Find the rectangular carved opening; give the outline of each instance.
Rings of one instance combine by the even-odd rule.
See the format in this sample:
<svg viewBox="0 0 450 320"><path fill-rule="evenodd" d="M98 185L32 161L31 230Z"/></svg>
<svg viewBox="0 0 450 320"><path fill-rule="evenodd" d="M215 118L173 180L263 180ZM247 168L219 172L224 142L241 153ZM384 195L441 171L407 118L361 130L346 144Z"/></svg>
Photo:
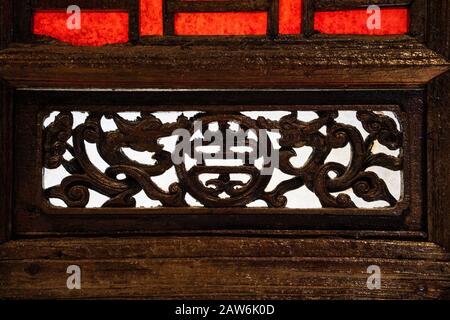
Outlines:
<svg viewBox="0 0 450 320"><path fill-rule="evenodd" d="M401 207L404 200L402 177L404 148L403 126L394 112L400 110L394 106L386 107L395 111L380 111L384 106L375 106L372 111L363 105L354 111L323 106L317 111L306 111L304 106L299 106L300 111L274 111L266 110L223 113L190 111L184 112L124 112L114 113L53 111L43 122L44 129L42 137L44 198L54 207L90 208L101 207L147 208L176 207L235 207L240 208L259 207L304 209L323 208L390 208Z"/></svg>
<svg viewBox="0 0 450 320"><path fill-rule="evenodd" d="M230 97L236 102L226 104L226 92L202 93L195 94L195 101L209 101L191 105L176 92L169 94L172 104L165 105L153 100L147 105L138 98L149 99L144 93L133 92L133 103L122 98L113 103L106 93L82 93L105 99L92 105L80 104L68 99L73 94L45 91L46 97L54 95L63 101L41 103L24 95L24 104L18 107L16 123L28 123L17 133L18 156L28 158L31 151L36 157L18 166L18 188L25 189L18 202L18 227L24 232L62 230L69 232L92 232L97 224L103 225L97 232L108 233L118 229L133 233L136 228L144 233L165 230L257 229L324 229L423 231L423 214L421 153L424 149L420 137L423 117L420 99L401 95L394 99L386 93L387 100L374 96L374 104L350 103L341 95L341 103L325 98L318 102L303 93L294 98L283 98L286 93L271 91L269 101L281 97L277 104L260 104L247 96L258 93L236 93ZM301 105L302 96L310 103ZM85 220L82 226L72 223Z"/></svg>

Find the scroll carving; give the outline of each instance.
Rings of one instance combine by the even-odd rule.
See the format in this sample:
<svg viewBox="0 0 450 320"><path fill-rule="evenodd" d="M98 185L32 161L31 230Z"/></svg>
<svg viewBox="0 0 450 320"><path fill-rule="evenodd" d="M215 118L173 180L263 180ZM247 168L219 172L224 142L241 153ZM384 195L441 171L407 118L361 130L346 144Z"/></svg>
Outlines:
<svg viewBox="0 0 450 320"><path fill-rule="evenodd" d="M185 198L188 194L205 207L245 207L254 201L261 200L269 207L286 208L286 193L304 187L313 192L324 208L357 208L346 191L351 190L354 195L368 202L383 201L392 208L399 202L391 193L385 181L367 168L376 166L395 171L403 170L403 133L391 117L369 110L356 110L356 117L366 132L365 139L356 126L336 121L339 111L316 111L317 117L310 121L302 121L295 110L275 121L262 116L251 118L243 113L235 112L227 114L202 112L190 117L181 114L176 121L164 123L152 113L143 112L134 120L128 120L116 113L90 112L84 123L73 128L73 114L69 112L59 112L53 122L44 128L43 143L43 166L49 170L62 166L70 174L58 184L44 190L45 199L57 198L63 201L68 207L83 208L89 203L91 189L109 198L102 207L116 207L131 208L136 206L135 195L143 191L149 199L160 201L162 207L190 207ZM173 162L171 155L160 142L161 138L170 137L176 129L185 129L194 136L195 130L194 121L202 121L202 131L206 130L209 124L217 123L219 130L227 130L232 122L247 130L254 130L257 134L262 130L272 131L277 130L279 134L279 170L292 177L279 183L273 190L266 191L272 176L261 174L260 170L246 159L241 166L203 165L188 167L185 163L177 164ZM351 156L348 164L326 161L332 150L347 147L351 147ZM101 171L90 159L86 150L86 143L95 144L99 155L109 166ZM166 191L153 179L171 169L175 170L178 181L171 184ZM143 164L132 159L123 152L124 148L151 153L152 164ZM297 156L296 148L310 147L312 151L305 163L299 167L293 165L291 160ZM375 142L393 151L399 151L398 156L372 152ZM101 124L102 119L113 120L117 130L105 131ZM216 177L201 181L200 176L214 173ZM247 175L248 181L236 179L235 175ZM72 157L69 161L63 156L67 151ZM268 141L269 148L275 148L273 141Z"/></svg>

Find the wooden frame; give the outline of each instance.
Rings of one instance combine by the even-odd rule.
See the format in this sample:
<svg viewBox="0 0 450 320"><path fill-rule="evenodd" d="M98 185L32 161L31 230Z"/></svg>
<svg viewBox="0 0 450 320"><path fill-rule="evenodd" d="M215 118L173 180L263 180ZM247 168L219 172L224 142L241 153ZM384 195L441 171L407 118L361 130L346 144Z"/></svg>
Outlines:
<svg viewBox="0 0 450 320"><path fill-rule="evenodd" d="M411 15L417 17L410 29L415 38L407 36L374 38L313 36L308 39L170 39L153 42L143 41L144 46L112 48L75 48L53 44L19 44L27 41L21 25L13 18L11 1L0 1L0 46L0 75L2 79L0 90L0 142L2 191L0 197L0 297L5 298L203 298L285 298L446 299L450 299L450 222L448 189L449 183L450 114L447 109L450 103L450 75L444 72L449 68L450 50L449 0L415 1L411 3ZM81 105L85 98L79 91L93 88L120 89L116 95L121 99L129 98L133 88L145 89L161 99L170 100L175 94L190 101L212 91L237 103L244 93L255 99L254 103L267 103L277 90L289 101L309 90L312 97L319 100L324 91L330 97L340 97L342 102L369 99L366 89L378 89L386 102L410 89L427 94L427 100L417 97L426 118L426 161L420 161L427 178L424 182L428 226L424 234L367 230L326 232L322 230L211 230L207 233L171 232L156 237L94 238L67 238L67 233L61 232L58 239L26 239L15 233L14 208L14 172L18 159L14 153L14 120L16 103L26 94L27 99L37 102L45 87L75 92L72 96L74 105ZM81 264L86 276L81 291L69 291L65 286L65 269L69 264ZM364 286L367 278L366 268L373 264L380 265L386 280L382 291L370 291ZM32 206L28 208L29 217L40 216L39 208ZM244 42L247 48L225 55L229 46L239 48ZM54 99L64 101L64 92L54 91ZM355 5L362 1L342 1L342 5ZM187 46L174 50L180 42L189 42ZM354 56L361 58L356 62L342 58ZM327 8L328 1L321 1L318 8ZM262 50L262 45L277 50ZM135 76L134 70L146 70ZM254 65L262 56L264 62ZM106 261L117 261L106 266Z"/></svg>
<svg viewBox="0 0 450 320"><path fill-rule="evenodd" d="M60 208L49 205L43 192L35 192L43 184L42 172L43 164L39 161L30 161L16 164L16 183L15 234L22 236L33 234L80 234L80 230L73 229L72 225L81 225L86 217L97 217L84 227L84 233L93 234L135 233L194 232L204 233L213 230L240 230L248 228L263 229L268 231L299 228L298 234L305 230L334 230L338 229L353 230L373 230L373 234L382 231L386 236L404 232L404 236L421 237L424 233L423 203L420 198L422 181L421 153L424 148L418 138L423 127L421 104L423 100L422 91L377 92L357 91L352 96L353 103L348 105L347 93L328 93L323 91L319 97L312 92L292 90L288 92L272 91L264 98L258 97L270 107L255 105L255 101L260 93L226 91L222 93L213 91L195 94L195 106L181 94L169 91L116 94L102 91L82 94L90 105L80 105L81 111L109 112L119 112L140 110L145 112L160 111L196 110L208 112L219 120L232 113L237 120L236 112L240 110L331 110L337 110L335 105L325 105L330 102L339 105L339 110L370 110L395 112L401 124L404 144L402 150L403 164L404 193L401 200L388 208L371 209L326 207L317 209L290 209L281 204L274 204L265 208L242 208L242 203L252 202L250 193L256 197L259 193L253 188L243 196L233 195L227 201L207 196L207 190L197 196L190 191L191 195L206 205L198 209L182 203L176 204L178 197L170 196L172 200L158 208L139 208L114 205L108 208L88 208L76 205L71 208ZM21 90L16 93L16 112L15 123L43 123L44 117L56 110L63 112L74 111L76 92L62 91L55 93L51 91L33 92ZM31 158L42 159L43 139L38 126L16 130L15 144L27 148L17 148L16 158L21 159L34 154ZM170 95L171 105L159 105L166 95ZM179 189L188 188L179 176ZM110 220L111 215L123 222L117 223ZM301 101L308 101L311 105L302 106ZM293 185L290 189L298 189L297 184L292 180ZM227 97L231 94L237 105ZM30 219L29 213L39 214ZM31 138L38 143L27 143ZM398 105L385 105L386 101ZM375 194L383 191L374 189ZM190 173L190 181L195 180ZM125 219L131 215L134 219ZM68 223L62 223L65 217ZM106 185L102 188L111 188Z"/></svg>

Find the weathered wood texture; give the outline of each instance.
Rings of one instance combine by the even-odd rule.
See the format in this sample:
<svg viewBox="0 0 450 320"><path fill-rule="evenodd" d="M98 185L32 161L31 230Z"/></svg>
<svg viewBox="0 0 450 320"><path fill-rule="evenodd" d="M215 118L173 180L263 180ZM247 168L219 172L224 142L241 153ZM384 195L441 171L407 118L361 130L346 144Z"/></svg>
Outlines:
<svg viewBox="0 0 450 320"><path fill-rule="evenodd" d="M26 42L30 41L33 37L32 32L32 12L31 1L27 0L21 0L17 1L13 0L10 0L11 12L13 19L13 33L12 42ZM7 1L9 0L2 0Z"/></svg>
<svg viewBox="0 0 450 320"><path fill-rule="evenodd" d="M418 0L366 0L314 0L314 8L321 11L340 10L362 8L366 8L370 5L377 5L381 7L394 7L398 6L403 7L407 7L413 3Z"/></svg>
<svg viewBox="0 0 450 320"><path fill-rule="evenodd" d="M440 244L450 250L450 196L449 192L450 180L450 154L449 150L450 146L450 72L434 81L429 87L428 130L428 175L429 177L428 182L429 220L431 233L430 234L431 240ZM450 1L447 0L431 1L430 6L428 45L432 49L450 59Z"/></svg>
<svg viewBox="0 0 450 320"><path fill-rule="evenodd" d="M344 88L353 87L399 87L424 85L433 78L446 71L449 65L447 61L421 44L411 39L407 42L397 38L389 40L355 40L332 41L314 40L298 43L293 42L273 44L259 44L242 41L223 42L219 44L155 46L85 48L53 45L29 46L24 45L4 50L0 53L0 75L17 87L105 87L172 88L275 88L324 87Z"/></svg>
<svg viewBox="0 0 450 320"><path fill-rule="evenodd" d="M13 110L11 100L12 98L10 89L5 82L0 80L0 181L2 181L2 186L0 194L0 243L6 241L10 238L11 228L11 217L13 209L12 203L13 201L12 197L13 181L12 175L13 169L13 143L12 120L12 116Z"/></svg>
<svg viewBox="0 0 450 320"><path fill-rule="evenodd" d="M229 238L176 238L114 239L77 239L59 240L53 239L14 241L2 246L0 250L0 298L122 298L179 299L183 298L218 299L267 298L272 299L409 299L447 299L450 294L450 265L447 254L435 245L427 243L343 240L309 240ZM82 290L68 290L66 286L66 268L73 264L80 265L82 274ZM367 290L367 267L374 264L380 266L382 273L382 290Z"/></svg>
<svg viewBox="0 0 450 320"><path fill-rule="evenodd" d="M4 244L0 248L0 261L15 259L38 259L87 260L94 257L98 259L120 259L185 258L226 257L230 258L249 257L259 258L266 257L305 257L321 257L328 258L347 257L390 259L425 260L444 262L450 260L450 253L438 245L429 242L388 240L360 240L336 238L332 239L304 239L292 238L281 235L276 238L269 238L255 234L254 237L231 237L220 235L212 237L196 236L175 236L123 238L66 238L60 239L50 238L14 240Z"/></svg>
<svg viewBox="0 0 450 320"><path fill-rule="evenodd" d="M9 1L0 1L0 49L4 49L11 41L12 33L12 17L11 2Z"/></svg>
<svg viewBox="0 0 450 320"><path fill-rule="evenodd" d="M172 4L174 12L237 12L268 11L270 7L273 0L245 0L237 2L232 0L216 1L189 1L189 2L181 0L168 0L174 4Z"/></svg>
<svg viewBox="0 0 450 320"><path fill-rule="evenodd" d="M85 9L96 9L100 10L113 9L128 9L130 6L130 2L134 1L126 0L78 0L76 3L80 8ZM56 9L64 10L74 3L73 1L67 0L31 0L31 5L35 10Z"/></svg>
<svg viewBox="0 0 450 320"><path fill-rule="evenodd" d="M302 34L306 37L309 37L314 34L314 17L315 13L314 4L314 0L303 0L302 3L302 21L301 30Z"/></svg>
<svg viewBox="0 0 450 320"><path fill-rule="evenodd" d="M427 18L428 6L429 0L414 0L410 6L410 14L409 19L411 23L410 26L409 34L421 42L425 42L426 38L428 25L427 24Z"/></svg>

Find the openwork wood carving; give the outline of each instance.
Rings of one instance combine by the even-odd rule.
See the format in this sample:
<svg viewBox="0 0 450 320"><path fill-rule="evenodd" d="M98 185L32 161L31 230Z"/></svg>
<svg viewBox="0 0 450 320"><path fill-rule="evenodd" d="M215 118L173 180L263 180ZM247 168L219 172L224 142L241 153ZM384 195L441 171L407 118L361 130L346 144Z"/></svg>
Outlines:
<svg viewBox="0 0 450 320"><path fill-rule="evenodd" d="M187 193L205 207L244 207L257 200L263 200L268 207L284 208L287 202L285 193L305 186L315 194L323 208L356 208L355 203L345 191L352 190L356 196L368 202L383 201L390 207L394 207L398 200L390 192L385 181L375 173L366 169L376 166L399 172L403 167L403 135L392 118L381 113L367 110L356 111L356 117L366 132L365 139L357 127L337 121L339 112L335 110L315 111L317 116L309 121L303 121L296 111L290 112L276 121L261 116L253 117L237 112L225 114L202 112L189 117L182 114L174 122L164 122L151 113L143 112L134 120L127 119L116 113L90 112L83 123L73 128L74 119L73 113L64 111L57 114L53 122L43 129L43 166L48 169L55 169L63 166L70 175L64 178L60 184L46 189L44 193L47 199L57 198L63 201L68 207L83 208L89 203L91 189L110 198L102 206L131 208L136 206L135 195L143 190L150 199L159 201L163 207L189 207L186 198ZM261 173L261 169L247 155L241 165L210 165L203 163L190 166L185 163L175 164L171 154L159 140L171 136L176 129L186 129L192 136L191 143L193 148L199 144L206 147L212 143L195 135L196 125L200 120L202 135L213 124L221 131L231 130L233 124L244 130L251 130L256 133L254 140L259 140L263 131L279 133L279 139L267 139L268 150L279 153L278 170L292 177L279 183L274 189L266 191L273 176ZM347 165L327 160L332 150L342 148L351 146L351 159ZM91 160L86 151L86 143L95 144L99 155L109 165L103 172ZM144 164L133 160L123 152L124 148L151 153L153 164ZM171 184L167 191L160 188L156 178L174 167L178 181ZM292 160L300 149L305 147L312 148L312 152L302 166L298 167L292 164ZM375 143L392 150L399 150L398 156L372 152ZM102 119L113 120L116 130L105 131L102 127ZM235 151L224 146L221 153L228 156ZM215 178L201 179L202 175L215 175ZM244 143L248 147L252 145L249 137ZM69 160L63 155L68 152L71 156ZM247 176L247 179L236 179L236 177Z"/></svg>

